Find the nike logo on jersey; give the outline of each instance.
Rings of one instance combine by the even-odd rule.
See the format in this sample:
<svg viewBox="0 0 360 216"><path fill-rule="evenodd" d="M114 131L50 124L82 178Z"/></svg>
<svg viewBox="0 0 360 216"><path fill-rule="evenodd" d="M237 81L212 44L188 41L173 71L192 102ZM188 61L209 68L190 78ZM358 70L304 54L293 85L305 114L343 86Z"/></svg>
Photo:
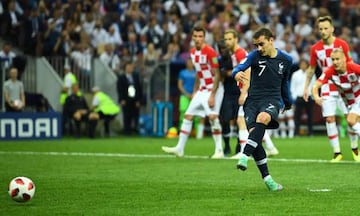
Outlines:
<svg viewBox="0 0 360 216"><path fill-rule="evenodd" d="M271 104L269 104L269 106L265 109L267 110L271 110L275 108L275 106Z"/></svg>
<svg viewBox="0 0 360 216"><path fill-rule="evenodd" d="M266 63L266 59L265 61L258 61L259 64L262 64Z"/></svg>

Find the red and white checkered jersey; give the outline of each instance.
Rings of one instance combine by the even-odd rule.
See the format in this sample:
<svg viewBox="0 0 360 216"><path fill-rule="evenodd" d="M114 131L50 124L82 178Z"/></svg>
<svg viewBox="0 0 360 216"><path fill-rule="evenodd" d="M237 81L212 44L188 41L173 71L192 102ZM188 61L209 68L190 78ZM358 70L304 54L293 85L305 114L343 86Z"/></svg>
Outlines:
<svg viewBox="0 0 360 216"><path fill-rule="evenodd" d="M322 72L323 72L329 67L332 65L332 61L330 56L333 49L338 48L342 48L345 54L347 61L351 61L350 52L348 44L344 40L337 38L336 37L332 45L325 45L322 40L320 40L311 47L310 56L310 66L314 67L317 65L320 67ZM335 96L339 95L339 94L335 85L330 81L329 81L328 85L323 85L321 89L321 96L331 96L329 95Z"/></svg>
<svg viewBox="0 0 360 216"><path fill-rule="evenodd" d="M197 48L192 48L190 51L190 55L198 77L200 82L199 89L200 91L205 90L211 91L213 87L214 79L213 69L215 68L219 68L218 57L217 59L218 54L216 52L211 46L207 45L206 45L200 50L195 49Z"/></svg>
<svg viewBox="0 0 360 216"><path fill-rule="evenodd" d="M360 81L359 83L360 75L360 65L352 63L347 63L346 68L346 72L342 74L337 73L335 70L333 66L329 67L318 79L322 84L326 83L330 80L332 81L337 88L341 95L341 96L347 104L347 105L351 105L355 103L355 101L360 100Z"/></svg>
<svg viewBox="0 0 360 216"><path fill-rule="evenodd" d="M246 57L248 53L247 52L247 51L240 47L231 55L232 62L232 66L234 67L241 63ZM242 83L241 82L237 82L237 84L239 87L240 88L242 87Z"/></svg>
<svg viewBox="0 0 360 216"><path fill-rule="evenodd" d="M241 63L241 61L243 61L246 57L248 53L247 52L247 51L240 47L231 55L232 63L233 67L234 67Z"/></svg>

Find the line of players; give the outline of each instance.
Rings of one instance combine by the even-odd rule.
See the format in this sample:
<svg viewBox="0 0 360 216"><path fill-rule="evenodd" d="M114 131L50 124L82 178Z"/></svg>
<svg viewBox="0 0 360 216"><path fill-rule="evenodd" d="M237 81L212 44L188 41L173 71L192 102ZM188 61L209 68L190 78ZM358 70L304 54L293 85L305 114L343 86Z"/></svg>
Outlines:
<svg viewBox="0 0 360 216"><path fill-rule="evenodd" d="M247 90L249 83L240 83L235 81L231 76L233 67L237 65L246 58L247 52L238 45L238 36L236 31L230 29L225 32L223 40L219 45L220 56L213 48L205 43L205 35L206 31L200 27L195 27L192 33L192 38L195 46L190 51L193 64L197 73L191 102L184 116L180 131L178 143L175 147L162 146L162 150L168 153L174 154L180 157L184 156L184 151L187 140L191 132L194 116L204 117L208 115L215 144L215 151L211 158L215 159L222 158L227 154L231 154L230 143L230 121L235 120L238 126L238 142L235 149L236 154L231 157L238 160L241 150L241 144L247 143L248 133L244 117L244 112L242 106L245 101L247 94ZM268 133L265 133L264 138L266 149L268 155L276 155L279 153L272 141ZM221 137L223 138L225 146L223 150Z"/></svg>
<svg viewBox="0 0 360 216"><path fill-rule="evenodd" d="M209 116L212 132L215 142L215 151L212 158L222 158L225 154L230 152L230 148L228 142L228 121L236 116L236 120L239 128L239 144L245 142L248 134L246 128L242 107L246 96L246 86L242 86L241 95L236 98L240 93L233 79L227 76L227 71L241 62L247 55L246 51L239 47L237 41L237 33L233 30L226 31L223 38L223 44L219 43L220 57L218 60L216 51L204 42L205 34L205 30L196 27L193 32L193 41L195 46L191 51L191 58L197 72L196 83L194 87L192 101L185 115L183 124L180 130L180 135L178 144L174 147L162 147L163 151L174 154L180 157L184 155L184 151L185 145L191 130L193 117L197 115L204 116ZM309 93L310 83L314 78L314 73L317 66L320 67L322 72L332 66L331 54L334 49L341 48L348 62L352 61L348 44L344 41L334 36L334 28L331 16L318 17L317 23L321 39L311 47L309 66L306 71L307 77L304 85L303 100L309 101ZM343 98L339 93L339 87L334 84L332 79L328 79L328 83L322 83L321 92L322 103L317 102L322 108L322 114L326 119L326 127L329 140L334 153L331 162L340 162L343 158L340 148L339 136L335 117L337 107L346 117L351 107L345 105ZM355 161L360 162L358 151L358 134L349 126L348 131L353 158ZM265 143L270 145L269 149L274 148L270 138L265 132ZM222 148L220 135L222 132L225 145L224 151ZM223 101L221 108L218 102ZM238 114L235 107L239 107ZM236 151L240 150L239 146ZM236 154L234 157L239 158Z"/></svg>

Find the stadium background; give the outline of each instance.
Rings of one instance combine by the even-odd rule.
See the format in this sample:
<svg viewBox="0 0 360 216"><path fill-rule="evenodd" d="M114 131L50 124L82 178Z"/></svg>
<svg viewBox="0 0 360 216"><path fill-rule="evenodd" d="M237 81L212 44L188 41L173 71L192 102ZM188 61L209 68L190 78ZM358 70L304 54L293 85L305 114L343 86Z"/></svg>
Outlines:
<svg viewBox="0 0 360 216"><path fill-rule="evenodd" d="M240 45L248 50L252 50L251 39L251 31L259 25L265 25L273 29L276 34L278 47L282 47L288 44L292 44L289 51L300 58L308 59L310 45L318 39L317 30L314 22L317 16L332 15L336 29L335 35L349 42L354 61L359 63L360 37L360 3L351 0L341 1L334 0L322 1L296 1L292 0L278 1L271 0L237 1L206 0L202 1L163 1L157 0L153 1L129 0L108 1L46 0L42 1L28 0L3 0L0 6L0 45L10 42L13 46L13 50L17 55L16 63L21 67L21 79L24 83L28 101L27 111L36 111L37 103L31 103L39 95L43 95L54 110L60 111L61 107L58 101L59 93L62 85L63 69L65 63L70 63L72 70L79 78L81 90L88 93L92 86L97 86L117 100L115 82L117 74L107 65L99 60L102 44L94 43L91 33L85 34L78 39L75 32L70 38L73 45L69 52L51 51L54 46L53 42L60 38L64 31L73 32L75 27L82 26L81 32L85 30L86 14L92 14L94 18L102 20L104 30L108 32L110 27L116 25L123 44L116 44L114 53L119 56L121 63L129 58L137 62L137 72L143 76L144 96L142 114L151 115L151 104L155 101L171 101L174 105L173 125L177 125L178 117L177 107L179 93L177 89L177 76L180 70L184 68L184 61L188 56L188 49L191 45L189 34L192 27L200 24L206 26L208 31L207 42L216 48L216 43L224 30L231 27L237 30L241 38ZM90 66L89 75L85 77L81 74L82 65L77 63L77 59L72 58L70 53L79 50L79 45L87 43L90 54L83 58L83 63ZM143 59L147 52L147 46L150 42L155 44L161 54L153 67L145 66ZM29 39L29 25L33 11L38 11L38 18L42 19L41 28L37 29L38 38L33 41ZM140 48L139 52L127 54L123 49L129 46L129 32L134 32L137 37L137 44ZM14 3L14 9L19 16L18 20L20 24L14 29L6 18L10 3ZM50 38L45 36L52 20L59 20L58 30L53 32ZM156 20L156 26L162 30L163 34L145 31L150 25L152 20ZM319 126L323 123L319 107L316 107L314 123ZM4 70L1 77L3 83L6 74ZM117 120L121 125L121 114ZM302 35L309 28L309 33ZM294 70L298 67L295 61ZM76 13L80 18L74 18Z"/></svg>

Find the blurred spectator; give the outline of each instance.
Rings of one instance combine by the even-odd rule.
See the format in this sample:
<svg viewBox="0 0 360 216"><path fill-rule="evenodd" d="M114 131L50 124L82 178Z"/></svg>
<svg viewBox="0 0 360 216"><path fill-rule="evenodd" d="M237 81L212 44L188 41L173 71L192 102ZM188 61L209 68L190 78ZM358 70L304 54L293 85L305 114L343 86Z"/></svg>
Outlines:
<svg viewBox="0 0 360 216"><path fill-rule="evenodd" d="M77 83L73 83L71 87L71 93L66 99L64 106L64 111L63 111L67 118L72 124L72 120L75 124L75 135L76 137L80 137L81 127L81 122L87 122L88 118L89 110L86 100L82 93L80 92L79 87Z"/></svg>
<svg viewBox="0 0 360 216"><path fill-rule="evenodd" d="M138 34L140 33L143 26L146 21L147 17L146 16L139 8L139 2L135 1L131 1L130 6L126 13L126 19L125 17L126 22L131 23L134 27L135 32Z"/></svg>
<svg viewBox="0 0 360 216"><path fill-rule="evenodd" d="M179 16L186 16L189 12L184 2L183 1L173 0L166 0L164 4L164 8L166 12L171 13L175 13Z"/></svg>
<svg viewBox="0 0 360 216"><path fill-rule="evenodd" d="M93 54L92 47L89 46L89 45L84 42L77 45L77 49L73 50L70 55L71 59L74 63L75 68L79 71L79 78L81 82L87 85L91 84L90 83L91 69L92 58Z"/></svg>
<svg viewBox="0 0 360 216"><path fill-rule="evenodd" d="M99 18L95 23L95 27L92 33L91 32L92 46L97 50L97 54L100 55L104 50L104 48L108 34L106 30L103 27L102 21Z"/></svg>
<svg viewBox="0 0 360 216"><path fill-rule="evenodd" d="M159 50L156 50L154 44L150 42L150 44L149 42L147 48L144 52L143 59L143 72L142 76L144 81L147 82L148 82L156 65L160 59L161 54Z"/></svg>
<svg viewBox="0 0 360 216"><path fill-rule="evenodd" d="M25 105L25 99L24 86L22 82L18 80L18 72L17 68L13 67L9 69L9 78L4 84L4 90L5 108L6 112L20 112L24 109Z"/></svg>
<svg viewBox="0 0 360 216"><path fill-rule="evenodd" d="M124 135L131 135L131 133L137 130L139 116L143 91L139 76L135 73L134 62L125 62L125 73L120 75L117 82L118 99L120 104L122 108L124 123Z"/></svg>
<svg viewBox="0 0 360 216"><path fill-rule="evenodd" d="M105 50L100 56L100 60L110 67L115 74L120 74L121 64L120 65L120 60L118 56L114 51L114 45L112 44L106 44L105 46Z"/></svg>
<svg viewBox="0 0 360 216"><path fill-rule="evenodd" d="M91 111L89 115L88 134L90 138L95 138L95 131L97 124L98 120L104 120L104 133L105 137L109 137L110 135L110 123L117 115L120 111L120 109L116 103L112 100L110 96L109 96L103 92L97 87L93 87L92 89L93 97L92 102Z"/></svg>
<svg viewBox="0 0 360 216"><path fill-rule="evenodd" d="M48 56L52 56L54 55L53 51L58 39L61 35L62 30L62 26L64 22L64 20L61 15L62 12L60 10L56 10L55 9L53 18L49 18L47 21L47 28L44 35L43 51L43 55Z"/></svg>
<svg viewBox="0 0 360 216"><path fill-rule="evenodd" d="M167 60L172 62L176 62L178 60L180 52L179 53L180 49L180 48L178 44L172 43L170 43L169 42L167 51L162 57L163 60Z"/></svg>
<svg viewBox="0 0 360 216"><path fill-rule="evenodd" d="M9 43L4 43L2 50L0 52L0 61L5 63L3 65L6 71L13 65L13 61L16 56L15 52L12 51L12 45Z"/></svg>
<svg viewBox="0 0 360 216"><path fill-rule="evenodd" d="M307 135L313 135L313 113L314 101L311 96L307 102L306 102L303 97L305 82L307 74L306 75L306 70L308 67L308 61L303 59L302 59L299 64L300 69L294 72L291 78L290 84L290 88L291 94L295 102L295 112L294 116L295 124L295 134L296 136L300 135L300 128L304 109L306 114L307 130ZM310 84L308 90L310 96L312 87L316 80L315 76L313 76Z"/></svg>
<svg viewBox="0 0 360 216"><path fill-rule="evenodd" d="M216 17L213 18L210 22L208 26L209 30L211 30L215 27L219 27L222 32L223 32L229 28L229 21L226 17L226 14L223 12L219 12Z"/></svg>
<svg viewBox="0 0 360 216"><path fill-rule="evenodd" d="M160 39L161 43L161 52L162 54L166 53L167 49L167 46L170 42L172 38L172 36L170 32L168 30L168 23L165 22L162 26L163 34Z"/></svg>
<svg viewBox="0 0 360 216"><path fill-rule="evenodd" d="M9 39L14 45L18 45L19 43L19 37L22 24L23 20L23 16L17 11L16 10L15 6L16 2L11 0L8 4L7 8L2 15L1 18L2 19L1 34L5 36L5 38Z"/></svg>
<svg viewBox="0 0 360 216"><path fill-rule="evenodd" d="M143 28L140 34L146 36L148 42L153 44L157 50L158 49L162 47L160 46L165 42L161 41L161 37L164 35L164 31L163 30L158 23L156 18L154 13L153 15L150 19L149 23Z"/></svg>
<svg viewBox="0 0 360 216"><path fill-rule="evenodd" d="M171 35L175 34L178 30L178 27L181 22L179 15L175 13L171 13L170 15L169 13L169 19L167 23L168 23L168 30Z"/></svg>
<svg viewBox="0 0 360 216"><path fill-rule="evenodd" d="M300 57L298 51L297 51L295 46L293 44L289 43L288 42L285 46L285 52L286 52L291 56L293 60L292 65L293 63L293 67L297 68L300 60ZM293 69L292 71L294 71Z"/></svg>
<svg viewBox="0 0 360 216"><path fill-rule="evenodd" d="M73 40L71 40L70 36L67 30L63 30L60 37L58 37L55 45L53 49L53 53L64 57L70 56L70 55L72 51L75 46L75 44Z"/></svg>
<svg viewBox="0 0 360 216"><path fill-rule="evenodd" d="M85 19L82 23L82 27L86 34L90 36L92 33L94 29L96 24L95 25L95 20L92 12L86 12Z"/></svg>
<svg viewBox="0 0 360 216"><path fill-rule="evenodd" d="M123 45L123 41L119 32L114 29L116 28L112 25L111 25L108 30L108 32L107 37L105 42L108 44L112 44L115 48L121 47L119 46Z"/></svg>
<svg viewBox="0 0 360 216"><path fill-rule="evenodd" d="M307 37L312 33L313 29L307 22L308 22L306 15L301 15L298 22L294 27L294 33L300 37L304 37L303 38Z"/></svg>
<svg viewBox="0 0 360 216"><path fill-rule="evenodd" d="M71 15L70 19L67 20L65 25L65 29L69 32L69 35L72 41L73 41L76 43L80 43L81 41L81 32L83 31L82 27L83 29L81 18L81 12L76 12Z"/></svg>
<svg viewBox="0 0 360 216"><path fill-rule="evenodd" d="M197 0L189 0L187 3L187 7L190 13L196 14L200 14L203 10L205 7L205 1Z"/></svg>
<svg viewBox="0 0 360 216"><path fill-rule="evenodd" d="M142 55L143 51L143 49L138 41L137 34L133 32L130 32L128 35L128 40L124 45L127 49L132 60L133 61L137 61L139 55Z"/></svg>
<svg viewBox="0 0 360 216"><path fill-rule="evenodd" d="M242 9L243 13L240 15L239 19L239 23L241 26L241 28L244 32L251 28L251 23L262 24L262 22L258 16L258 14L255 9L255 6L252 4L246 4L246 3L242 5Z"/></svg>
<svg viewBox="0 0 360 216"><path fill-rule="evenodd" d="M43 21L39 15L38 13L39 13L37 8L32 8L28 17L25 21L24 28L25 26L25 41L24 48L26 52L31 54L33 55L40 56L42 53L42 44L41 39L42 41L43 34L46 28Z"/></svg>

